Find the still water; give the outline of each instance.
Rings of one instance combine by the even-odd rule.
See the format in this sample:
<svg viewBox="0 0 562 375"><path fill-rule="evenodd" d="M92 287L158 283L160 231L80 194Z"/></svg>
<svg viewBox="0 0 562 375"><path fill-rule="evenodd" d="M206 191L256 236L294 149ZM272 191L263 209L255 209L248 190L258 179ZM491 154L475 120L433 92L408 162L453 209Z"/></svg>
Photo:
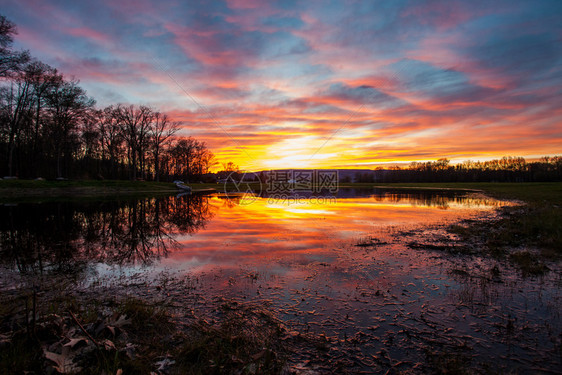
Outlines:
<svg viewBox="0 0 562 375"><path fill-rule="evenodd" d="M174 304L203 309L216 297L264 304L297 332L313 332L325 335L342 357L354 359L351 365L360 369L412 367L434 355L458 356L475 368L536 370L559 368L561 352L561 285L559 269L538 278L525 278L511 265L499 260L461 254L457 249L464 245L444 229L449 224L493 216L496 209L507 204L475 193L415 191L363 190L347 189L329 199L314 197L293 201L261 197L247 201L240 197L217 194L93 202L62 202L0 206L0 253L3 272L48 276L65 273L84 285L119 282L120 288L132 288L127 293L148 297L155 291L149 285L163 280L181 280L186 289L170 281L167 297Z"/></svg>

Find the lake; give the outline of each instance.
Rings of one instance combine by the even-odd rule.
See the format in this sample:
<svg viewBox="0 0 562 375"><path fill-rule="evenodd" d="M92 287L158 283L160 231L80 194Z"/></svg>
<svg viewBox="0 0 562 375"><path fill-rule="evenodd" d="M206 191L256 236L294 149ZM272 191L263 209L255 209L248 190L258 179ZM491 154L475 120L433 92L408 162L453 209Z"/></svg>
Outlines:
<svg viewBox="0 0 562 375"><path fill-rule="evenodd" d="M1 288L6 290L18 283L39 283L61 274L82 289L105 287L119 294L150 298L157 296L176 308L215 314L216 301L224 300L264 305L296 334L311 333L325 337L330 344L329 361L341 361L357 371L423 369L425 364L446 356L479 370L557 371L561 363L561 270L553 269L544 275L528 277L506 261L471 254L466 244L445 229L451 224L493 218L498 208L513 203L494 200L476 192L358 189L341 189L336 195L280 199L264 196L247 199L236 194L188 195L157 198L30 203L0 206ZM316 359L314 354L305 352L291 359L293 368L321 371L328 365Z"/></svg>

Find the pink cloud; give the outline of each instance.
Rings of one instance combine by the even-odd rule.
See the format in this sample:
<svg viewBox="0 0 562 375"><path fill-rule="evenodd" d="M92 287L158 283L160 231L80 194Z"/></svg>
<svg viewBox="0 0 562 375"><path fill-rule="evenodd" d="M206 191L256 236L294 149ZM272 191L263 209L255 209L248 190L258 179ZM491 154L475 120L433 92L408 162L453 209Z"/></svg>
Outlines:
<svg viewBox="0 0 562 375"><path fill-rule="evenodd" d="M205 65L209 65L223 67L228 66L233 67L237 67L241 64L252 64L253 57L243 50L231 48L222 44L221 35L218 31L196 29L192 27L176 25L172 23L168 23L163 26L174 35L174 41L184 52L187 56L192 58Z"/></svg>
<svg viewBox="0 0 562 375"><path fill-rule="evenodd" d="M260 0L226 0L227 4L229 8L234 9L255 9L259 8L264 7L264 2Z"/></svg>
<svg viewBox="0 0 562 375"><path fill-rule="evenodd" d="M116 39L106 34L90 28L86 27L81 27L79 28L68 28L64 29L65 33L75 37L86 38L94 41L97 43L106 47L112 44L113 40Z"/></svg>
<svg viewBox="0 0 562 375"><path fill-rule="evenodd" d="M445 1L433 0L435 1L425 1L422 3L418 3L408 7L402 12L401 17L406 18L413 17L417 23L430 26L435 27L439 30L446 30L457 26L467 21L473 17L475 12L475 6L471 6L465 2L455 1L451 0Z"/></svg>

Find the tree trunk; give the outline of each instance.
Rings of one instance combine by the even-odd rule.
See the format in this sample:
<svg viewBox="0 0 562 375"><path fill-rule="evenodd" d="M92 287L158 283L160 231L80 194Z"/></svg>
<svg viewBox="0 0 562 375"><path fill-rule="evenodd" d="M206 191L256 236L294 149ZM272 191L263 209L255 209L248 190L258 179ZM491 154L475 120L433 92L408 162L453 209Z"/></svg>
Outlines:
<svg viewBox="0 0 562 375"><path fill-rule="evenodd" d="M155 180L158 182L160 182L159 165L159 152L158 147L156 147L154 155L155 161Z"/></svg>

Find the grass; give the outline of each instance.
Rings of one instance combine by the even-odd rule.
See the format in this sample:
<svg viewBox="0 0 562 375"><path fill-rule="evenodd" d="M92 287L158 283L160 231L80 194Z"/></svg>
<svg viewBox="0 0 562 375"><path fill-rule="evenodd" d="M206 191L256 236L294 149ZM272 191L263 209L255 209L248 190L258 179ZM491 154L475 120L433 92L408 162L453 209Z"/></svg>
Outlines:
<svg viewBox="0 0 562 375"><path fill-rule="evenodd" d="M94 200L100 200L143 197L166 196L180 193L175 184L166 182L116 180L79 180L57 181L13 180L0 180L0 203L30 203L51 201ZM222 184L208 183L189 184L195 192L199 190L215 189L221 192L224 188ZM234 190L235 186L226 185L228 189Z"/></svg>
<svg viewBox="0 0 562 375"><path fill-rule="evenodd" d="M408 189L420 188L429 189L478 190L492 197L503 200L514 200L520 203L514 206L508 206L500 208L498 218L485 221L472 221L450 226L447 230L460 236L465 242L473 246L466 246L466 250L498 258L506 258L519 268L523 276L531 276L542 275L550 269L544 263L561 260L562 253L562 185L560 181L550 183L415 183L381 184L377 187Z"/></svg>
<svg viewBox="0 0 562 375"><path fill-rule="evenodd" d="M456 225L451 227L451 231L467 239L480 238L492 252L498 252L505 248L531 247L538 248L545 256L562 256L562 208L562 182L553 182L551 183L415 183L381 184L376 186L386 188L408 188L470 190L477 190L495 198L505 200L516 200L524 204L502 208L500 218L491 222L476 222L463 226Z"/></svg>
<svg viewBox="0 0 562 375"><path fill-rule="evenodd" d="M537 275L541 275L548 271L548 267L542 263L542 261L528 251L521 251L510 254L511 260L516 264L517 264L523 275L524 276Z"/></svg>
<svg viewBox="0 0 562 375"><path fill-rule="evenodd" d="M68 180L62 181L40 180L21 180L0 180L0 189L55 189L78 188L98 188L102 189L106 188L119 189L141 189L160 190L175 189L174 184L166 182L138 181L118 180Z"/></svg>
<svg viewBox="0 0 562 375"><path fill-rule="evenodd" d="M4 374L14 374L35 373L39 374L44 372L42 353L37 341L29 338L25 333L19 332L13 335L8 342L2 343L0 347L0 371Z"/></svg>
<svg viewBox="0 0 562 375"><path fill-rule="evenodd" d="M435 351L427 350L426 356L431 369L431 373L442 375L454 374L457 375L470 374L474 373L471 369L471 358L469 354L467 348L462 347L447 350Z"/></svg>
<svg viewBox="0 0 562 375"><path fill-rule="evenodd" d="M220 315L212 319L194 319L188 324L180 325L168 309L157 303L130 297L99 297L81 294L74 295L56 288L50 291L44 290L38 298L37 321L30 330L29 318L21 314L26 297L2 297L0 306L2 315L0 327L0 373L56 373L53 368L65 366L70 373L77 372L84 374L114 374L121 370L125 374L148 374L152 373L191 374L235 373L246 374L277 374L282 372L285 362L285 342L281 338L286 332L280 322L267 310L258 306L247 306L232 302L221 303L216 308ZM71 345L72 339L80 339L79 344ZM181 316L185 311L176 311ZM26 296L24 290L19 295Z"/></svg>
<svg viewBox="0 0 562 375"><path fill-rule="evenodd" d="M169 350L171 338L175 330L169 314L163 309L137 299L127 298L119 300L114 297L101 298L73 292L71 287L61 281L43 286L40 292L31 294L29 290L22 290L0 297L0 374L43 373L57 373L52 371L55 367L65 366L83 374L115 374L120 368L126 373L149 374L154 369L154 363ZM125 349L129 343L135 345L135 357L130 357ZM69 341L80 338L86 338L75 346L68 347ZM30 317L36 315L36 322Z"/></svg>
<svg viewBox="0 0 562 375"><path fill-rule="evenodd" d="M177 371L181 374L217 374L228 373L251 374L276 374L281 373L285 362L285 354L284 341L280 339L284 331L279 322L264 309L247 307L234 303L225 303L220 306L222 316L218 324L212 325L205 321L200 321L192 325L190 330L186 334L184 342L176 356L179 365Z"/></svg>
<svg viewBox="0 0 562 375"><path fill-rule="evenodd" d="M0 203L12 203L56 201L65 201L91 199L113 199L128 196L128 197L168 195L178 191L174 184L158 182L132 181L105 180L101 181L93 180L47 181L24 180L0 180Z"/></svg>

